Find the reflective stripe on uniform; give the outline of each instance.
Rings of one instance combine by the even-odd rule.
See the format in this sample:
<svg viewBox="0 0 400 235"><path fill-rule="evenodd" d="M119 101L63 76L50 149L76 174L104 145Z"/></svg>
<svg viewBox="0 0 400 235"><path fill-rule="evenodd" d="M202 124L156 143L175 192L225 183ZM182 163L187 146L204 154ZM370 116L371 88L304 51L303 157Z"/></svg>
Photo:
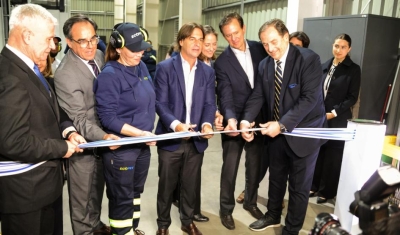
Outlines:
<svg viewBox="0 0 400 235"><path fill-rule="evenodd" d="M134 219L140 218L140 211L136 212L134 212L133 216L133 220Z"/></svg>
<svg viewBox="0 0 400 235"><path fill-rule="evenodd" d="M133 205L140 205L141 203L141 199L139 198L135 198L133 201Z"/></svg>
<svg viewBox="0 0 400 235"><path fill-rule="evenodd" d="M109 219L110 223L110 226L114 228L119 228L132 227L132 217L131 219L119 220L117 220Z"/></svg>

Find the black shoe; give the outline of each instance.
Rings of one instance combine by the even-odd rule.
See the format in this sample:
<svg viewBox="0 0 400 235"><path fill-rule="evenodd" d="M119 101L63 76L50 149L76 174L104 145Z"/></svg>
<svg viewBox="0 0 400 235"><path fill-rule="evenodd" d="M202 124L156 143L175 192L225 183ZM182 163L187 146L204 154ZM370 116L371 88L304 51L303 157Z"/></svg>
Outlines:
<svg viewBox="0 0 400 235"><path fill-rule="evenodd" d="M222 225L224 225L227 229L231 230L235 229L235 224L233 218L231 214L227 215L222 215L220 211L220 215Z"/></svg>
<svg viewBox="0 0 400 235"><path fill-rule="evenodd" d="M321 197L317 197L317 204L320 204L325 203L329 200L327 198Z"/></svg>
<svg viewBox="0 0 400 235"><path fill-rule="evenodd" d="M267 215L264 216L258 220L249 225L249 229L253 231L262 231L266 229L266 228L275 227L280 227L280 220L276 220L271 217Z"/></svg>
<svg viewBox="0 0 400 235"><path fill-rule="evenodd" d="M195 214L193 217L193 220L199 222L208 222L209 220L209 218L205 216L200 213L199 214Z"/></svg>
<svg viewBox="0 0 400 235"><path fill-rule="evenodd" d="M312 191L309 192L309 197L313 197L317 196L316 192Z"/></svg>
<svg viewBox="0 0 400 235"><path fill-rule="evenodd" d="M250 207L243 206L243 208L251 214L254 218L259 219L263 217L264 215L259 209L257 206L248 206Z"/></svg>
<svg viewBox="0 0 400 235"><path fill-rule="evenodd" d="M164 228L159 228L156 233L156 235L169 235L169 230Z"/></svg>

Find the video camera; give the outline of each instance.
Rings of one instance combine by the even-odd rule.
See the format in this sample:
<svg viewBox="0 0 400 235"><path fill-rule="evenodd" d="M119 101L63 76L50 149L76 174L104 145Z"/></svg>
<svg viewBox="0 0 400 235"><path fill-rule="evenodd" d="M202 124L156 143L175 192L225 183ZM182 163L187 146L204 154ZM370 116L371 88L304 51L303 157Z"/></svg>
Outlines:
<svg viewBox="0 0 400 235"><path fill-rule="evenodd" d="M359 191L355 191L355 200L350 205L350 213L351 213L359 218L359 226L363 233L361 234L389 234L382 231L380 232L371 232L375 230L374 225L378 225L383 228L378 228L378 230L387 229L385 226L379 225L382 221L386 221L395 217L399 221L400 215L398 206L389 205L385 200L389 195L393 194L400 185L400 173L397 169L390 166L386 166L378 169L368 180ZM351 234L342 228L338 217L335 215L327 213L321 213L316 217L314 226L309 235L324 235ZM400 234L400 223L390 223L399 228L395 234Z"/></svg>

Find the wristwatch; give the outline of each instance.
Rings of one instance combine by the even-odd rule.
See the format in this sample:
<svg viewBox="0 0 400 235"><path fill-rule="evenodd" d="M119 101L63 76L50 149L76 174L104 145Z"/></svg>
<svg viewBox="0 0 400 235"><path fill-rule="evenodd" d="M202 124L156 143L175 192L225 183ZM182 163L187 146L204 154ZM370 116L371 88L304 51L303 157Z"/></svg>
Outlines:
<svg viewBox="0 0 400 235"><path fill-rule="evenodd" d="M287 131L286 127L282 124L282 123L278 122L278 123L280 127L280 133L288 132Z"/></svg>

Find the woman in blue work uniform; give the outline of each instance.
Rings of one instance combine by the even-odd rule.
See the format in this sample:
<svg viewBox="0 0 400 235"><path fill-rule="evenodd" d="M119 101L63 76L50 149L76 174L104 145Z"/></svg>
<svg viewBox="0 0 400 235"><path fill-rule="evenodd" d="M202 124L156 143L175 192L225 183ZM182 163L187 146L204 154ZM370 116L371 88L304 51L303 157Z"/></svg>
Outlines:
<svg viewBox="0 0 400 235"><path fill-rule="evenodd" d="M152 45L144 41L139 26L131 23L123 23L115 26L106 51L106 64L93 85L97 103L96 107L102 125L107 133L115 134L121 137L128 137L151 136L155 119L155 94L153 85L149 78L149 73L146 66L141 60L144 51ZM148 172L150 161L150 150L149 145L155 145L155 141L150 143L124 145L115 150L105 150L103 157L105 179L107 187L107 196L109 200L109 217L112 234L144 234L144 232L138 229L140 214L140 196L143 191Z"/></svg>

